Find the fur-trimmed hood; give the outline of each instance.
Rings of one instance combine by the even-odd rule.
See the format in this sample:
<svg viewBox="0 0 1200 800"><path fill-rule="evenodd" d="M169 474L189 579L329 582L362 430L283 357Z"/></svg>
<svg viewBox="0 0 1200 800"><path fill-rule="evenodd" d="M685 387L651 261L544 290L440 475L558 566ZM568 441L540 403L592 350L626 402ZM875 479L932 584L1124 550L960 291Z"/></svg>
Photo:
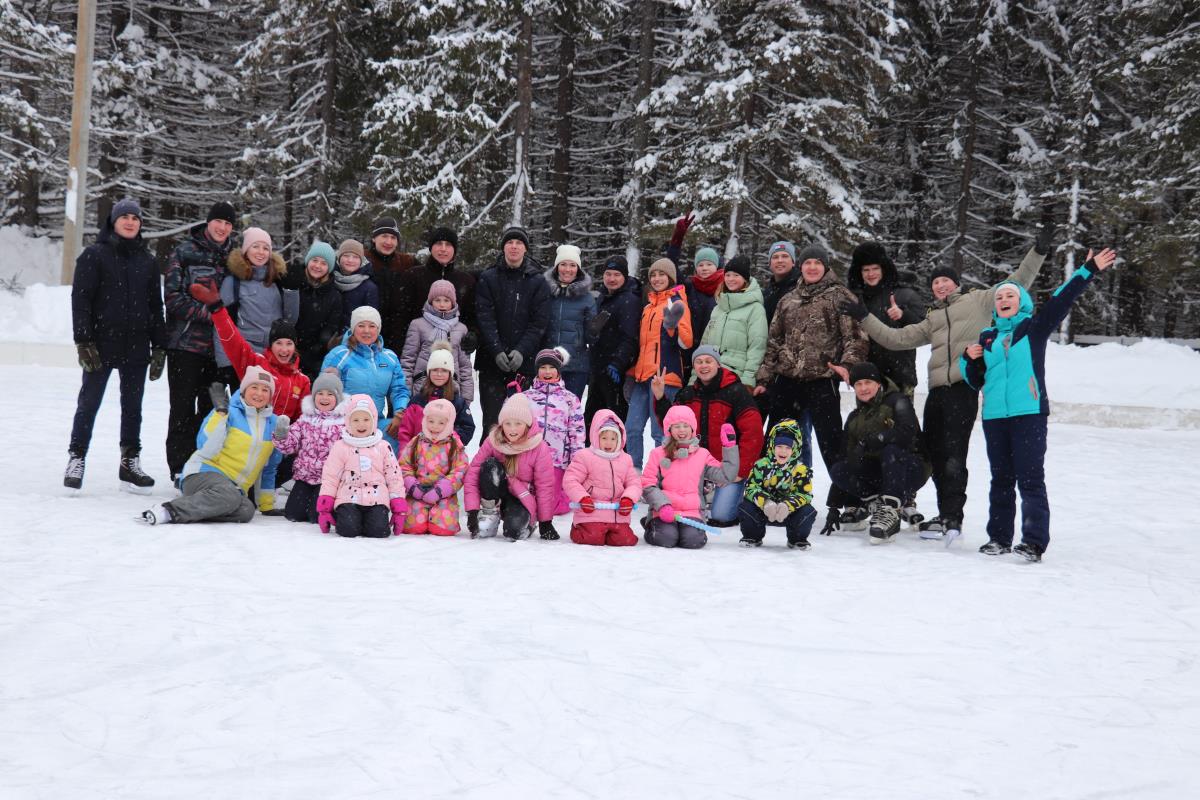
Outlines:
<svg viewBox="0 0 1200 800"><path fill-rule="evenodd" d="M573 298L585 296L592 291L593 279L591 275L581 269L577 272L576 278L569 284L563 285L556 276L557 267L556 265L543 273L553 295L559 295Z"/></svg>
<svg viewBox="0 0 1200 800"><path fill-rule="evenodd" d="M243 254L240 248L235 248L229 254L226 261L226 265L231 275L241 280L250 280L253 267ZM287 265L281 254L273 251L267 264L267 276L264 282L269 286L281 277L287 274Z"/></svg>

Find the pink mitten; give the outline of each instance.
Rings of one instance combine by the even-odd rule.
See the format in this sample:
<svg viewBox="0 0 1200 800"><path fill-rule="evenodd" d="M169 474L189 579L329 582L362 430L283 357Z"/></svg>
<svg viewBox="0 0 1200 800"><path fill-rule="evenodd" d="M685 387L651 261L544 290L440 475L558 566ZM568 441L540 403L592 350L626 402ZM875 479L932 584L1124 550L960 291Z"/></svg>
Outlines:
<svg viewBox="0 0 1200 800"><path fill-rule="evenodd" d="M322 533L328 533L334 524L333 510L334 508L334 497L327 495L319 495L316 506L318 513L318 524Z"/></svg>
<svg viewBox="0 0 1200 800"><path fill-rule="evenodd" d="M676 512L672 505L669 503L660 508L658 515L659 519L664 522L675 522Z"/></svg>
<svg viewBox="0 0 1200 800"><path fill-rule="evenodd" d="M735 429L730 423L724 423L720 430L720 439L722 447L731 447L736 445Z"/></svg>
<svg viewBox="0 0 1200 800"><path fill-rule="evenodd" d="M408 511L408 505L403 497L393 497L390 502L390 507L392 514L391 522L393 535L399 535L402 533L406 515Z"/></svg>

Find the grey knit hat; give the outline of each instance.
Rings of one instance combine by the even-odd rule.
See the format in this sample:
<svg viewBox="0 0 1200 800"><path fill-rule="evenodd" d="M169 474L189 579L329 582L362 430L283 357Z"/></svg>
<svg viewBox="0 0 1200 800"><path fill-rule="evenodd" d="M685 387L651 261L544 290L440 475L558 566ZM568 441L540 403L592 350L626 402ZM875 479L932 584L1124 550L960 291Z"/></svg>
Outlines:
<svg viewBox="0 0 1200 800"><path fill-rule="evenodd" d="M312 384L311 390L314 395L321 390L332 392L335 396L339 404L343 401L344 395L343 385L338 374L331 372L321 372Z"/></svg>

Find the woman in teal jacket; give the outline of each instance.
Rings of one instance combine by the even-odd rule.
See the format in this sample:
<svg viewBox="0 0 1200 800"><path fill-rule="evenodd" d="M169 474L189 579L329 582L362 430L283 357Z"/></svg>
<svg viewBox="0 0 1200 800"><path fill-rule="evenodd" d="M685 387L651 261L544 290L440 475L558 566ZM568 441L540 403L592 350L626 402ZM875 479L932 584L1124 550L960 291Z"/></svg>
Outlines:
<svg viewBox="0 0 1200 800"><path fill-rule="evenodd" d="M398 449L395 437L401 417L409 402L409 392L406 379L398 356L384 345L383 339L379 334L381 319L379 312L371 306L362 306L352 311L349 330L344 334L343 343L330 351L322 362L322 372L332 368L338 373L346 394L368 394L380 413L379 428L386 431L385 438L397 453ZM394 418L390 421L386 414L384 401L390 401Z"/></svg>
<svg viewBox="0 0 1200 800"><path fill-rule="evenodd" d="M718 291L716 305L700 343L715 346L721 354L720 364L738 376L741 382L751 388L755 387L755 375L766 353L768 325L762 292L756 280L750 276L750 260L743 256L737 256L725 266L723 284Z"/></svg>
<svg viewBox="0 0 1200 800"><path fill-rule="evenodd" d="M960 359L960 371L969 385L983 391L983 425L991 473L988 532L989 540L979 551L993 556L1014 551L1031 562L1039 562L1049 543L1049 511L1044 472L1049 407L1044 370L1047 342L1097 272L1105 270L1116 260L1115 252L1108 248L1094 256L1090 250L1085 264L1078 268L1035 315L1032 300L1024 286L1009 280L997 285L994 297L993 326L982 331L977 343L967 347ZM1022 503L1022 542L1014 547L1015 485L1020 491Z"/></svg>

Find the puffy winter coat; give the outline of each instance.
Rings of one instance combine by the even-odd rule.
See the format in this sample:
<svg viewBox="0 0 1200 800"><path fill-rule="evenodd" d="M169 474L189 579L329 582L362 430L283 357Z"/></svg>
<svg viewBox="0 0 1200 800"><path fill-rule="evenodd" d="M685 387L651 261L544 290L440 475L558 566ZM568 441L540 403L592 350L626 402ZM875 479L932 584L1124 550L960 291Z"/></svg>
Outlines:
<svg viewBox="0 0 1200 800"><path fill-rule="evenodd" d="M544 337L549 318L550 295L541 264L528 255L520 267L508 267L501 253L494 265L480 275L476 288L476 312L480 330L480 342L479 371L495 374L499 371L494 360L496 355L514 350L519 351L524 359L519 374L531 377L535 374L534 359Z"/></svg>
<svg viewBox="0 0 1200 800"><path fill-rule="evenodd" d="M340 440L344 429L349 402L348 398L330 411L321 411L315 407L312 396L308 395L301 401L302 415L290 427L287 437L281 442L276 442L276 449L283 455L296 455L293 465L293 477L311 485L321 484L323 466L334 443Z"/></svg>
<svg viewBox="0 0 1200 800"><path fill-rule="evenodd" d="M273 252L267 265L260 267L253 267L239 249L233 249L227 260L227 273L221 284L221 300L228 309L243 337L256 350L261 350L268 346L269 331L274 320L284 318L295 324L299 311L299 297L297 291L284 289L274 278L286 274L287 267L281 255ZM216 362L220 366L229 366L231 363L214 332Z"/></svg>
<svg viewBox="0 0 1200 800"><path fill-rule="evenodd" d="M972 360L960 355L959 367L968 384L977 389L982 389L983 403L982 415L985 420L1006 418L1024 415L1049 413L1049 402L1045 379L1045 352L1050 335L1057 329L1075 301L1088 287L1094 274L1086 266L1081 266L1054 293L1035 315L1031 296L1026 289L1015 282L1021 297L1018 313L1011 318L1000 318L993 313L993 325L981 332L977 341L985 348L981 358Z"/></svg>
<svg viewBox="0 0 1200 800"><path fill-rule="evenodd" d="M270 407L256 409L245 404L239 392L235 392L230 399L227 413L211 411L202 423L197 435L197 449L184 466L182 477L202 472L216 472L231 480L245 494L254 486L259 497L272 494L275 488L275 469L282 457L275 449L272 437L276 416Z"/></svg>
<svg viewBox="0 0 1200 800"><path fill-rule="evenodd" d="M850 413L845 422L844 451L847 459L856 462L861 459L878 459L883 448L888 445L895 445L912 453L920 459L924 467L924 480L931 474L931 467L923 445L920 426L911 400L890 381L885 383L869 402L856 401L856 409Z"/></svg>
<svg viewBox="0 0 1200 800"><path fill-rule="evenodd" d="M754 463L746 483L744 497L761 509L768 502L784 503L792 512L812 503L812 471L803 463L801 446L803 433L795 419L783 419L771 429L765 456ZM777 436L784 433L794 441L791 454L782 464L777 462L774 453Z"/></svg>
<svg viewBox="0 0 1200 800"><path fill-rule="evenodd" d="M878 259L882 274L881 282L873 287L866 285L862 277L862 264L853 261L847 274L847 286L864 304L875 318L890 328L899 328L920 322L925 316L926 304L918 292L910 286L901 284L900 277L892 260L885 253ZM889 350L873 340L869 344L868 360L880 369L883 376L890 379L900 388L915 387L917 383L915 360L915 350ZM901 319L893 321L887 314L893 296L902 313Z"/></svg>
<svg viewBox="0 0 1200 800"><path fill-rule="evenodd" d="M769 340L763 362L756 376L758 385L766 385L779 374L798 381L810 381L833 376L828 363L849 366L865 360L868 349L868 338L859 325L852 317L842 314L839 307L843 302L857 300L828 269L820 280L813 284L802 283L780 301L769 327Z"/></svg>
<svg viewBox="0 0 1200 800"><path fill-rule="evenodd" d="M557 500L552 455L545 443L541 442L536 446L518 455L516 473L507 477L509 491L525 506L531 518L540 521L549 521L553 519ZM468 470L464 488L464 499L466 510L478 510L480 506L479 473L483 462L490 458L495 458L504 464L505 455L494 448L490 435L485 437ZM531 432L537 432L536 423Z"/></svg>
<svg viewBox="0 0 1200 800"><path fill-rule="evenodd" d="M670 502L676 512L690 518L703 520L707 518L707 511L712 499L705 490L705 482L719 488L735 481L738 470L738 451L736 447L724 448L722 461L717 461L706 448L698 446L689 449L686 457L679 457L683 451L677 451L674 459L667 459L663 445L652 450L644 466L642 474L643 495L652 515Z"/></svg>
<svg viewBox="0 0 1200 800"><path fill-rule="evenodd" d="M968 345L975 344L981 331L991 325L995 287L987 289L964 292L960 288L943 301L935 301L923 321L894 330L869 315L863 322L863 327L871 339L892 350L908 350L930 343L932 348L928 365L928 386L932 388L959 383L963 378L958 359ZM1009 280L1027 289L1032 285L1046 257L1031 248Z"/></svg>
<svg viewBox="0 0 1200 800"><path fill-rule="evenodd" d="M661 292L649 292L647 305L643 306L639 328L639 357L627 373L639 382L647 381L656 375L661 367L666 369L665 381L668 386L682 387L683 363L683 351L693 345L693 332L684 287L676 285ZM669 301L678 301L684 304L683 314L677 327L669 332L663 326L663 315Z"/></svg>
<svg viewBox="0 0 1200 800"><path fill-rule="evenodd" d="M530 388L523 393L530 401L535 422L543 434L543 440L553 453L553 466L562 470L570 463L574 454L584 447L584 419L579 399L565 387L562 381L551 383L535 378Z"/></svg>
<svg viewBox="0 0 1200 800"><path fill-rule="evenodd" d="M597 316L593 321L592 328L596 333L590 345L590 362L600 370L606 370L610 364L623 374L633 365L638 351L639 326L642 306L640 282L634 276L627 276L624 284L611 294L602 284L599 290Z"/></svg>
<svg viewBox="0 0 1200 800"><path fill-rule="evenodd" d="M421 432L425 406L430 400L444 397L441 389L435 388L431 397L426 397L422 391L411 395L409 404L405 409L396 436L397 445L402 450L409 441ZM470 442L475 432L475 424L468 405L461 394L455 394L452 404L456 412L454 431L462 442Z"/></svg>
<svg viewBox="0 0 1200 800"><path fill-rule="evenodd" d="M636 503L642 495L641 477L628 454L624 452L626 434L623 422L611 410L603 409L596 413L590 429L590 441L597 442L601 427L607 423L614 423L620 428L620 439L616 453L605 453L595 445L577 452L563 477L563 490L571 502L576 503L588 496L595 502L619 502L624 496ZM593 522L608 523L627 523L630 517L619 517L617 509L609 510L598 509L590 513L580 510L574 511L573 524Z"/></svg>
<svg viewBox="0 0 1200 800"><path fill-rule="evenodd" d="M421 500L411 499L404 526L405 533L428 533L438 535L453 535L460 530L458 492L463 488L468 462L463 443L454 436L436 442L419 433L401 452L400 463L401 473L406 485L411 480L423 486L430 486L442 479L449 480L453 493L431 504Z"/></svg>
<svg viewBox="0 0 1200 800"><path fill-rule="evenodd" d="M751 393L732 371L722 368L707 385L697 377L687 386L679 391L672 402L665 397L655 401L655 411L661 421L672 405L689 406L697 419L699 443L715 457L721 452L720 429L726 422L734 426L740 455L737 481L744 479L761 451L763 442L763 422L760 411Z"/></svg>
<svg viewBox="0 0 1200 800"><path fill-rule="evenodd" d="M544 273L550 291L549 316L546 330L542 342L542 347L549 348L560 346L567 350L569 358L562 371L566 373L587 373L590 368L587 330L596 312L596 301L592 293L592 277L580 269L574 281L564 287L555 277L556 267Z"/></svg>
<svg viewBox="0 0 1200 800"><path fill-rule="evenodd" d="M194 226L189 230L189 238L177 245L170 258L164 282L164 298L168 331L167 348L211 356L214 351L214 338L210 315L205 305L191 297L189 289L193 283L210 281L217 286L221 285L226 273L226 261L231 249L231 238L221 245L206 237L207 223Z"/></svg>
<svg viewBox="0 0 1200 800"><path fill-rule="evenodd" d="M393 351L384 347L382 335L370 346L363 345L352 338L351 332L347 331L343 336L343 343L329 352L322 364L322 370L332 367L337 370L346 394L367 394L371 398L383 419L385 411L385 403L390 401L393 414L404 409L409 401L409 392L406 379L399 359Z"/></svg>
<svg viewBox="0 0 1200 800"><path fill-rule="evenodd" d="M724 290L719 294L716 307L706 328L701 343L714 345L721 352L721 365L734 372L745 385L754 386L756 373L764 357L767 343L768 325L760 287L756 279L751 278L747 287L738 293Z"/></svg>
<svg viewBox="0 0 1200 800"><path fill-rule="evenodd" d="M687 298L692 327L693 343L685 352L686 363L690 365L692 353L701 342L711 320L713 312L717 305L716 290L723 280L724 270L717 270L707 281L703 281L692 275L683 282Z"/></svg>
<svg viewBox="0 0 1200 800"><path fill-rule="evenodd" d="M430 256L422 263L396 273L388 291L384 292L384 327L390 338L395 339L407 331L413 321L420 318L432 284L438 280L447 280L454 286L461 320L468 330L478 337L478 323L476 317L476 288L477 276L456 268L455 261L443 266Z"/></svg>
<svg viewBox="0 0 1200 800"><path fill-rule="evenodd" d="M410 391L418 389L424 384L427 362L438 332L434 325L421 315L409 324L401 355L401 363L409 382ZM475 392L474 375L470 357L462 347L463 338L469 333L467 327L460 321L449 331L449 340L455 361L455 377L468 404L473 401Z"/></svg>
<svg viewBox="0 0 1200 800"><path fill-rule="evenodd" d="M764 307L768 322L768 326L773 321L779 301L794 290L801 280L801 273L799 268L794 267L782 280L776 280L773 275L763 289Z"/></svg>
<svg viewBox="0 0 1200 800"><path fill-rule="evenodd" d="M389 445L378 430L356 442L344 429L342 438L333 444L322 470L320 495L335 496L335 508L346 503L362 506L389 505L391 499L405 496L403 480L398 462Z"/></svg>
<svg viewBox="0 0 1200 800"><path fill-rule="evenodd" d="M321 283L313 283L302 267L289 273L280 283L286 288L298 290L299 307L296 325L297 340L296 344L300 357L300 369L312 379L319 372L322 362L329 349L329 342L337 335L343 332L342 317L342 298L329 275Z"/></svg>
<svg viewBox="0 0 1200 800"><path fill-rule="evenodd" d="M105 366L148 363L151 345L164 348L168 343L158 269L140 234L131 239L124 239L116 234L107 220L95 243L84 250L77 259L71 294L74 342L95 342Z"/></svg>
<svg viewBox="0 0 1200 800"><path fill-rule="evenodd" d="M269 346L257 354L249 345L235 326L226 309L222 308L212 314L216 335L237 374L241 376L249 366L256 366L269 372L275 378L275 393L272 399L275 414L285 414L291 419L296 419L301 414L301 400L311 393L311 380L299 369L299 357L295 355L289 363L280 363Z"/></svg>
<svg viewBox="0 0 1200 800"><path fill-rule="evenodd" d="M333 283L341 296L342 308L341 324L343 328L348 327L352 313L357 307L368 306L380 311L381 307L379 286L374 279L372 265L368 262L362 264L358 270L350 276L339 273L340 267L336 268L333 274ZM366 276L363 280L357 281L358 276Z"/></svg>

